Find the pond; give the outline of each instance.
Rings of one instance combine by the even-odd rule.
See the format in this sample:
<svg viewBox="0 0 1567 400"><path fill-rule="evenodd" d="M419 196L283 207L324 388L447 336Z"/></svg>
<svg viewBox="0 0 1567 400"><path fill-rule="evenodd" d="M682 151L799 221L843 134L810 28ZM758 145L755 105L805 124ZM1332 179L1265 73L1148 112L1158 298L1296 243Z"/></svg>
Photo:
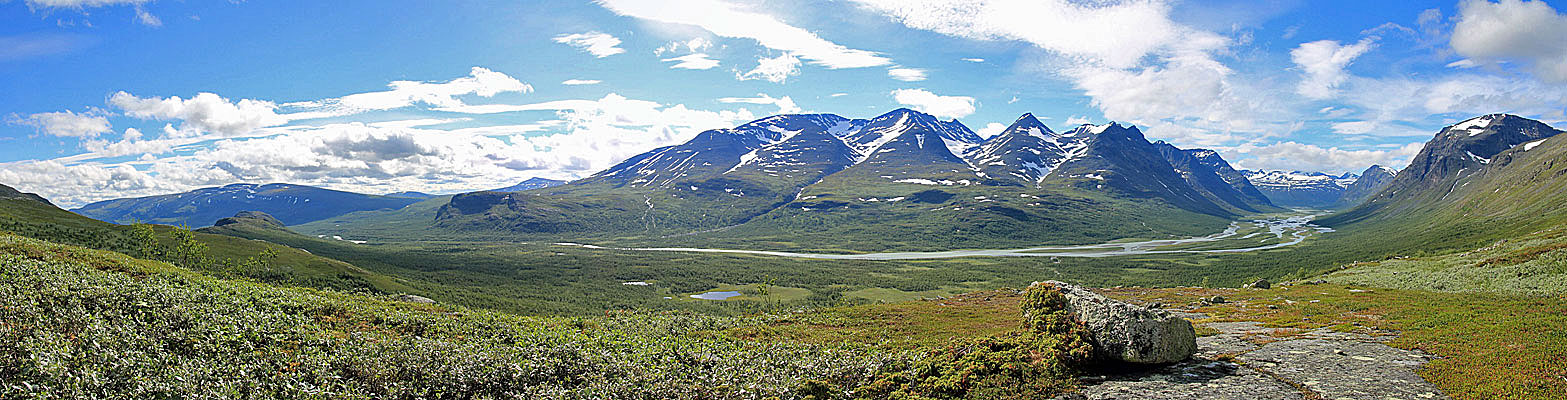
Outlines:
<svg viewBox="0 0 1567 400"><path fill-rule="evenodd" d="M724 300L741 295L741 293L737 291L713 291L690 296L691 298L707 300Z"/></svg>

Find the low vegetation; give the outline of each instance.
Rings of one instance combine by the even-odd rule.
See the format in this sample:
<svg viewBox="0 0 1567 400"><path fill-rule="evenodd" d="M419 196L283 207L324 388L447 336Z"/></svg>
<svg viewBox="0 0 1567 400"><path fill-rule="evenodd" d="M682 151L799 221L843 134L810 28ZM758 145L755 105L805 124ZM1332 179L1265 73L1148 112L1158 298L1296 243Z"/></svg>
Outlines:
<svg viewBox="0 0 1567 400"><path fill-rule="evenodd" d="M221 279L160 262L0 233L0 398L72 398L95 397L188 398L677 398L915 399L1006 398L1054 394L1072 389L1075 364L1089 354L1081 330L1064 310L1060 293L1038 289L1022 296L1023 322L1003 331L990 327L945 340L901 349L850 341L790 340L739 334L797 318L814 319L811 312L729 318L682 312L614 311L593 317L529 317L451 306L402 302L391 297L277 286L246 280ZM989 310L1018 316L1017 302L986 303ZM937 332L941 325L914 328Z"/></svg>

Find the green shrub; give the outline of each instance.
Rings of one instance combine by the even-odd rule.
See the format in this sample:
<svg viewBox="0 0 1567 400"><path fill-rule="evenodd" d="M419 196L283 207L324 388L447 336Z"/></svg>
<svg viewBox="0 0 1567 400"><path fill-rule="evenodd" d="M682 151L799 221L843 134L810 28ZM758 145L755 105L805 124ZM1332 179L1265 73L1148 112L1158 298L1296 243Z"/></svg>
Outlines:
<svg viewBox="0 0 1567 400"><path fill-rule="evenodd" d="M1020 399L1047 398L1073 389L1077 367L1091 356L1092 348L1085 335L1084 327L1066 309L1066 299L1055 286L1033 285L1027 291L1021 307L1024 318L1023 326L999 336L960 339L943 347L927 350L911 369L886 373L856 391L857 396L868 399Z"/></svg>

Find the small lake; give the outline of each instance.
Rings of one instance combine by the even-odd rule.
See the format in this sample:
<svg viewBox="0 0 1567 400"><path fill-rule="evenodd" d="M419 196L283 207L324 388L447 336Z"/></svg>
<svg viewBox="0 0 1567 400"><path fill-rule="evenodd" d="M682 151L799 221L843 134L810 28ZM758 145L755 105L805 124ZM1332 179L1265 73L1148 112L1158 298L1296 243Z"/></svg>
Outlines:
<svg viewBox="0 0 1567 400"><path fill-rule="evenodd" d="M737 291L713 291L695 295L690 295L691 298L707 300L724 300L741 295L741 293Z"/></svg>

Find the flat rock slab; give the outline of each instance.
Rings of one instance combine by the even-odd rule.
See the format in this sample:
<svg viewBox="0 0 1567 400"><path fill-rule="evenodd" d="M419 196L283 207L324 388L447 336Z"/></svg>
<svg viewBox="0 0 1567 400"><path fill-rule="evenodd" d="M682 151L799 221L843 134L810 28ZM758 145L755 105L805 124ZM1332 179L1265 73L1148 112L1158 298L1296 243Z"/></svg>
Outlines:
<svg viewBox="0 0 1567 400"><path fill-rule="evenodd" d="M1442 392L1415 374L1417 368L1430 358L1417 352L1394 348L1383 344L1346 340L1314 339L1300 339L1274 342L1236 357L1248 366L1271 373L1281 379L1297 383L1326 399L1443 399L1448 398Z"/></svg>
<svg viewBox="0 0 1567 400"><path fill-rule="evenodd" d="M1202 325L1220 333L1197 339L1198 351L1193 359L1163 367L1118 373L1095 380L1081 391L1061 399L1152 399L1156 400L1243 399L1326 399L1402 399L1406 400L1447 399L1446 395L1413 372L1430 358L1417 352L1394 348L1381 343L1392 337L1338 332L1324 329L1292 332L1263 327L1259 322L1215 322ZM1227 355L1234 355L1235 362L1223 361Z"/></svg>
<svg viewBox="0 0 1567 400"><path fill-rule="evenodd" d="M1306 398L1300 391L1263 373L1228 362L1200 360L1192 360L1147 373L1111 377L1104 381L1085 388L1079 398L1097 400L1124 399L1181 400L1300 400Z"/></svg>

